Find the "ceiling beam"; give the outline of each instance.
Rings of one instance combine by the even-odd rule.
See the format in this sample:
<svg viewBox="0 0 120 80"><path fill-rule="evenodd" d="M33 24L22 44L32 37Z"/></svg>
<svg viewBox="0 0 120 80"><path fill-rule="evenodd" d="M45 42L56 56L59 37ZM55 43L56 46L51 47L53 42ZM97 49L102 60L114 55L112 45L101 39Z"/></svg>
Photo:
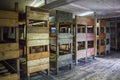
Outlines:
<svg viewBox="0 0 120 80"><path fill-rule="evenodd" d="M58 0L54 1L43 6L42 7L44 8L51 9L62 6L68 4L69 4L73 2L77 1L79 0Z"/></svg>

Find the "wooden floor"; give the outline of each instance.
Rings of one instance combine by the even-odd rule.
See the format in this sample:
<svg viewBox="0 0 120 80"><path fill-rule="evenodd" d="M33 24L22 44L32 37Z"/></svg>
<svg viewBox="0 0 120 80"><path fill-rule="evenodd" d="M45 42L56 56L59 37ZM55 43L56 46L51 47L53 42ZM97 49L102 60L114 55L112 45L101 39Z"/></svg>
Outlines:
<svg viewBox="0 0 120 80"><path fill-rule="evenodd" d="M73 66L75 67L71 70L70 70L66 67L67 70L64 69L66 68L61 69L61 71L58 75L52 74L52 71L51 74L48 76L47 76L44 74L40 72L41 73L36 73L31 75L31 79L34 80L120 80L120 52L112 52L112 54L110 55L108 55L104 57L97 57L95 60L89 59L89 62L86 63L82 62L76 66ZM22 80L24 80L23 78Z"/></svg>

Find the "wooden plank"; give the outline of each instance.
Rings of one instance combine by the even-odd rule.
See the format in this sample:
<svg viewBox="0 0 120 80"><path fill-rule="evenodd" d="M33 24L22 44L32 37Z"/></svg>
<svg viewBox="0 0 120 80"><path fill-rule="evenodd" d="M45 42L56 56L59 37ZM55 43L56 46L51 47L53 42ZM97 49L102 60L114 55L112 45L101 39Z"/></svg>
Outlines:
<svg viewBox="0 0 120 80"><path fill-rule="evenodd" d="M13 50L18 50L19 48L19 47L18 43L5 43L3 44L4 43L0 44L0 52Z"/></svg>
<svg viewBox="0 0 120 80"><path fill-rule="evenodd" d="M85 17L81 17L77 16L76 18L77 24L79 24L86 25L87 23L86 22L86 18Z"/></svg>
<svg viewBox="0 0 120 80"><path fill-rule="evenodd" d="M38 46L45 45L49 45L49 40L30 40L28 41L27 42L27 46Z"/></svg>
<svg viewBox="0 0 120 80"><path fill-rule="evenodd" d="M77 38L77 42L84 41L86 41L86 38Z"/></svg>
<svg viewBox="0 0 120 80"><path fill-rule="evenodd" d="M86 49L82 49L84 50L78 50L76 54L76 58L77 60L81 58L85 58L87 56L86 53Z"/></svg>
<svg viewBox="0 0 120 80"><path fill-rule="evenodd" d="M57 9L56 14L56 16L57 20L56 18L57 22L72 22L73 21L72 17L73 17L72 13L62 11L58 11Z"/></svg>
<svg viewBox="0 0 120 80"><path fill-rule="evenodd" d="M71 39L59 39L58 42L60 44L68 44L73 42L73 40Z"/></svg>
<svg viewBox="0 0 120 80"><path fill-rule="evenodd" d="M110 33L106 33L106 38L110 38Z"/></svg>
<svg viewBox="0 0 120 80"><path fill-rule="evenodd" d="M81 17L77 16L76 18L77 24L86 25L91 26L89 25L94 25L94 19L89 17Z"/></svg>
<svg viewBox="0 0 120 80"><path fill-rule="evenodd" d="M34 20L49 20L49 13L43 12L31 11L29 13L28 11L27 18L27 19Z"/></svg>
<svg viewBox="0 0 120 80"><path fill-rule="evenodd" d="M28 67L28 73L32 73L40 71L47 69L49 69L49 63L46 64L37 66L32 67Z"/></svg>
<svg viewBox="0 0 120 80"><path fill-rule="evenodd" d="M45 58L39 59L28 61L27 60L28 66L28 67L32 67L36 66L43 65L47 63L49 63L49 57Z"/></svg>
<svg viewBox="0 0 120 80"><path fill-rule="evenodd" d="M77 33L76 36L77 34L77 38L86 38L86 33Z"/></svg>
<svg viewBox="0 0 120 80"><path fill-rule="evenodd" d="M12 79L16 80L19 80L19 75L17 74L11 74L9 75L0 77L1 80L14 80Z"/></svg>
<svg viewBox="0 0 120 80"><path fill-rule="evenodd" d="M61 67L72 64L72 59L65 59L67 60L59 61L58 62L58 67Z"/></svg>
<svg viewBox="0 0 120 80"><path fill-rule="evenodd" d="M0 26L3 27L3 26L6 27L14 27L18 26L17 18L16 20L8 19L0 19Z"/></svg>
<svg viewBox="0 0 120 80"><path fill-rule="evenodd" d="M49 33L49 28L47 27L27 27L27 33Z"/></svg>
<svg viewBox="0 0 120 80"><path fill-rule="evenodd" d="M27 57L28 61L37 59L44 58L48 58L49 56L49 52L42 52L38 53L34 53L27 55Z"/></svg>
<svg viewBox="0 0 120 80"><path fill-rule="evenodd" d="M106 51L106 46L100 46L99 51L99 53L102 53Z"/></svg>
<svg viewBox="0 0 120 80"><path fill-rule="evenodd" d="M104 20L100 20L100 27L106 27L106 21Z"/></svg>
<svg viewBox="0 0 120 80"><path fill-rule="evenodd" d="M19 50L15 50L13 51L8 51L0 52L0 60L5 60L9 59L18 58L19 56Z"/></svg>
<svg viewBox="0 0 120 80"><path fill-rule="evenodd" d="M28 32L27 37L28 40L33 39L49 39L49 33L29 33Z"/></svg>
<svg viewBox="0 0 120 80"><path fill-rule="evenodd" d="M93 55L95 55L95 48L88 48L87 51L87 57L89 57Z"/></svg>
<svg viewBox="0 0 120 80"><path fill-rule="evenodd" d="M6 11L0 10L0 18L3 19L18 19L18 13L14 11Z"/></svg>
<svg viewBox="0 0 120 80"><path fill-rule="evenodd" d="M101 39L105 39L106 38L106 34L104 32L103 34L101 33L99 37Z"/></svg>
<svg viewBox="0 0 120 80"><path fill-rule="evenodd" d="M109 44L107 45L106 46L106 50L110 50L110 44Z"/></svg>
<svg viewBox="0 0 120 80"><path fill-rule="evenodd" d="M71 33L70 33L59 33L58 38L71 38L72 40L73 36Z"/></svg>
<svg viewBox="0 0 120 80"><path fill-rule="evenodd" d="M72 54L67 54L63 55L59 55L58 60L59 61L67 60L68 59L72 59Z"/></svg>
<svg viewBox="0 0 120 80"><path fill-rule="evenodd" d="M56 38L50 38L50 44L56 44Z"/></svg>
<svg viewBox="0 0 120 80"><path fill-rule="evenodd" d="M87 33L87 40L94 40L95 38L95 37L94 33Z"/></svg>

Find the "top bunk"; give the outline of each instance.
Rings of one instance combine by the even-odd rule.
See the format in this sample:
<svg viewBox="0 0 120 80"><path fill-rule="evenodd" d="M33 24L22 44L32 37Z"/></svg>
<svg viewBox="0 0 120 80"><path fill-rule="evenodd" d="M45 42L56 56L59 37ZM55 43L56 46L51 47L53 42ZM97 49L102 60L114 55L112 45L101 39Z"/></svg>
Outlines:
<svg viewBox="0 0 120 80"><path fill-rule="evenodd" d="M62 11L56 10L55 12L55 16L53 16L49 18L50 24L50 35L52 43L54 43L55 45L56 41L57 40L60 44L64 44L71 43L72 42L73 32L73 27L72 23L73 25L72 18L73 17L72 13Z"/></svg>
<svg viewBox="0 0 120 80"><path fill-rule="evenodd" d="M14 11L10 11L0 10L0 44L11 43L19 42L18 41L18 3L15 3L15 10Z"/></svg>
<svg viewBox="0 0 120 80"><path fill-rule="evenodd" d="M40 8L35 8L28 6L26 6L26 36L27 46L33 46L48 45L49 43L49 14L48 10Z"/></svg>
<svg viewBox="0 0 120 80"><path fill-rule="evenodd" d="M94 27L94 21L95 19L90 17L86 17L76 16L75 17L74 23L78 25L79 27L79 25L83 25L87 27Z"/></svg>
<svg viewBox="0 0 120 80"><path fill-rule="evenodd" d="M18 25L18 5L19 4L15 3L15 10L14 11L10 11L0 10L0 27L17 27Z"/></svg>
<svg viewBox="0 0 120 80"><path fill-rule="evenodd" d="M13 11L8 11L0 10L0 61L5 60L18 58L19 56L19 50L18 35L19 37L18 32L18 5L19 4L15 3L15 10Z"/></svg>

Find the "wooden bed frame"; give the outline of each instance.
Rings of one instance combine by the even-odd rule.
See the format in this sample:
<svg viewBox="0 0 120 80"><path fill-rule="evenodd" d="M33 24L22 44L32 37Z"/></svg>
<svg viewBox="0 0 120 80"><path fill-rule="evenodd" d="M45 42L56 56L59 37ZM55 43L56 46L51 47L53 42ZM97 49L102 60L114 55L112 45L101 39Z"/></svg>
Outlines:
<svg viewBox="0 0 120 80"><path fill-rule="evenodd" d="M26 33L24 34L26 34L25 38L26 36L25 42L26 40L26 45L24 47L24 58L21 58L21 69L26 75L28 80L30 80L30 74L35 72L44 71L42 70L47 70L47 74L49 74L50 67L49 64L49 15L48 10L43 9L39 8L28 7L27 5L26 10Z"/></svg>
<svg viewBox="0 0 120 80"><path fill-rule="evenodd" d="M94 58L95 54L95 34L93 33L87 33L88 29L88 28L92 28L92 29L94 33L95 28L94 27L94 19L87 17L83 17L75 16L74 24L75 22L74 29L74 47L75 45L74 50L74 54L75 52L74 56L75 64L78 64L78 60L82 59L82 58L86 59L84 60L87 61L87 58L91 56L93 56ZM93 47L90 48L86 45L88 45L88 41L93 41Z"/></svg>
<svg viewBox="0 0 120 80"><path fill-rule="evenodd" d="M15 3L15 11L8 11L0 10L0 35L1 33L0 38L0 79L3 80L20 80L19 67L19 44L18 40L19 42L18 38L19 34L18 36L18 5L19 4ZM8 34L6 39L5 36L6 36L5 33ZM7 33L5 29L8 29L8 31ZM10 36L12 35L12 37ZM11 33L12 31L12 34Z"/></svg>
<svg viewBox="0 0 120 80"><path fill-rule="evenodd" d="M102 20L99 20L97 24L98 24L97 27L97 48L98 50L97 51L98 55L105 54L106 54L106 21ZM103 41L103 45L102 43Z"/></svg>
<svg viewBox="0 0 120 80"><path fill-rule="evenodd" d="M54 32L53 34L51 30L50 36L50 49L51 51L50 56L51 68L52 66L55 70L57 75L58 71L59 73L59 68L65 66L70 65L70 69L72 67L73 59L72 60L73 46L73 32L72 17L72 13L71 13L60 11L57 10L56 12L56 16L52 18L53 19L49 21L51 21L50 30L52 29L53 26L56 30L55 34ZM69 31L68 29L69 27Z"/></svg>

